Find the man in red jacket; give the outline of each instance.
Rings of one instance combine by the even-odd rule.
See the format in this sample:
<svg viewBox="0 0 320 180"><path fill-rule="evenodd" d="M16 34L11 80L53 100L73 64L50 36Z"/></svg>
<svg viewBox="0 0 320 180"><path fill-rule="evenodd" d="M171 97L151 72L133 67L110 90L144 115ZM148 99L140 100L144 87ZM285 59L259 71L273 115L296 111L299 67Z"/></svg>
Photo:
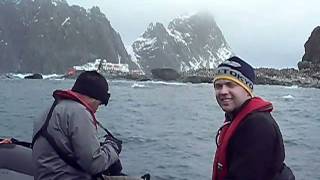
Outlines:
<svg viewBox="0 0 320 180"><path fill-rule="evenodd" d="M273 109L272 104L258 97L254 97L253 89L255 78L254 69L248 63L237 57L232 57L219 65L214 78L214 88L217 102L225 113L225 122L219 130L216 139L217 148L214 160L212 180L274 180L278 179L289 180L294 180L294 176L291 171L284 163L285 155L284 146L281 133L277 124L270 113Z"/></svg>

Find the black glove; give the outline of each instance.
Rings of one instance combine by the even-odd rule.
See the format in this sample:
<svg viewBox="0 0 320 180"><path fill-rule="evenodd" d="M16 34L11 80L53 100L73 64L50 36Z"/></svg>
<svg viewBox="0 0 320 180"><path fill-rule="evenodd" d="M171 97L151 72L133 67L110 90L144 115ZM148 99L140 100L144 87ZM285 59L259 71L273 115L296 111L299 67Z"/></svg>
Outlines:
<svg viewBox="0 0 320 180"><path fill-rule="evenodd" d="M122 141L113 137L109 135L106 135L104 136L105 138L104 144L109 144L115 149L118 154L120 154L122 149Z"/></svg>
<svg viewBox="0 0 320 180"><path fill-rule="evenodd" d="M103 172L104 175L111 176L120 176L122 175L121 170L122 172L122 165L120 159L118 160L110 166L109 167L106 171Z"/></svg>

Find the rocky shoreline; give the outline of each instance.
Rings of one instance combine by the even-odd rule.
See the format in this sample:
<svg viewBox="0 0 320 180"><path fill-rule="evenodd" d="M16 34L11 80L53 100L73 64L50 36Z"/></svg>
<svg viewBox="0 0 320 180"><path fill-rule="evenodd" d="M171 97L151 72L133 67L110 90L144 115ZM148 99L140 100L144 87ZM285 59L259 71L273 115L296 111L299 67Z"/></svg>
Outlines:
<svg viewBox="0 0 320 180"><path fill-rule="evenodd" d="M320 88L320 73L294 69L294 68L281 69L267 68L257 68L255 70L257 77L256 84L263 85L275 85L290 86L294 86L312 88ZM203 70L200 70L192 72L185 73L181 73L175 80L173 77L168 77L168 73L163 72L162 76L158 71L157 79L162 80L171 79L175 81L187 83L187 82L196 83L211 83L214 76L214 69L207 69Z"/></svg>
<svg viewBox="0 0 320 180"><path fill-rule="evenodd" d="M256 82L258 84L281 85L286 86L294 86L305 87L320 88L320 73L305 71L303 71L291 68L287 69L283 69L279 70L270 68L260 68L256 70L257 79Z"/></svg>
<svg viewBox="0 0 320 180"><path fill-rule="evenodd" d="M257 77L256 84L261 85L272 85L291 86L295 86L309 88L316 88L320 89L320 72L316 73L316 72L303 71L292 68L285 69L263 68L257 68L255 70ZM211 83L214 76L214 70L212 69L201 70L192 72L184 73L168 73L168 69L163 69L163 74L161 70L157 70L157 76L136 75L130 74L115 75L109 76L111 75L106 76L107 79L120 79L138 81L158 80L175 82L190 83ZM55 79L59 78L64 79L73 79L77 77L65 76L58 77L54 76ZM3 78L17 79L12 73L9 77L8 73L7 75L3 75ZM36 78L23 78L26 79L38 79Z"/></svg>

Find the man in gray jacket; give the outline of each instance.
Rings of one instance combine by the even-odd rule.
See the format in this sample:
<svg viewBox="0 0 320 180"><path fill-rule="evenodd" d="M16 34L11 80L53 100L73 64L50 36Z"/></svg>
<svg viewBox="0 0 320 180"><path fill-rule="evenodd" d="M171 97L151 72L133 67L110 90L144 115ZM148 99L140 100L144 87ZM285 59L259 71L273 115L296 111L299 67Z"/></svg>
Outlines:
<svg viewBox="0 0 320 180"><path fill-rule="evenodd" d="M89 180L107 170L115 164L115 162L119 162L119 154L121 151L121 143L111 137L106 138L104 142L100 144L97 137L97 121L95 117L95 112L101 104L107 105L110 95L108 92L108 84L105 78L100 74L95 71L84 71L77 79L72 89L67 91L57 90L52 94L55 100L51 108L45 111L39 120L34 122L33 147L33 161L35 168L34 176L36 180L51 179L49 180L66 179Z"/></svg>

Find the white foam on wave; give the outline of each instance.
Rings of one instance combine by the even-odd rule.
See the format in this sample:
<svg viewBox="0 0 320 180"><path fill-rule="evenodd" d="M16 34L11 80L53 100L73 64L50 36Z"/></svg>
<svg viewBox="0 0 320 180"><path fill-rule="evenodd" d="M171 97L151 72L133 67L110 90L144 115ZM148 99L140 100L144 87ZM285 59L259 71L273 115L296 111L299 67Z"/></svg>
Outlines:
<svg viewBox="0 0 320 180"><path fill-rule="evenodd" d="M130 87L135 88L145 88L146 86L142 84L136 83L135 83Z"/></svg>
<svg viewBox="0 0 320 180"><path fill-rule="evenodd" d="M294 96L290 95L284 95L286 96L282 96L282 98L287 99L294 99Z"/></svg>
<svg viewBox="0 0 320 180"><path fill-rule="evenodd" d="M60 79L64 76L63 75L55 74L50 74L46 75L42 75L43 77L43 79Z"/></svg>
<svg viewBox="0 0 320 180"><path fill-rule="evenodd" d="M5 75L8 76L6 77L13 79L24 79L25 75L26 76L32 75L32 73L9 73Z"/></svg>
<svg viewBox="0 0 320 180"><path fill-rule="evenodd" d="M187 84L186 83L172 82L158 81L147 81L147 83L157 84L168 85L182 86L186 86Z"/></svg>
<svg viewBox="0 0 320 180"><path fill-rule="evenodd" d="M291 85L293 86L287 86L284 88L289 89L296 89L300 88L296 85Z"/></svg>
<svg viewBox="0 0 320 180"><path fill-rule="evenodd" d="M27 76L33 75L33 73L10 73L6 74L6 77L13 79L23 79ZM63 79L63 75L59 74L42 74L43 79L60 79L58 80Z"/></svg>

